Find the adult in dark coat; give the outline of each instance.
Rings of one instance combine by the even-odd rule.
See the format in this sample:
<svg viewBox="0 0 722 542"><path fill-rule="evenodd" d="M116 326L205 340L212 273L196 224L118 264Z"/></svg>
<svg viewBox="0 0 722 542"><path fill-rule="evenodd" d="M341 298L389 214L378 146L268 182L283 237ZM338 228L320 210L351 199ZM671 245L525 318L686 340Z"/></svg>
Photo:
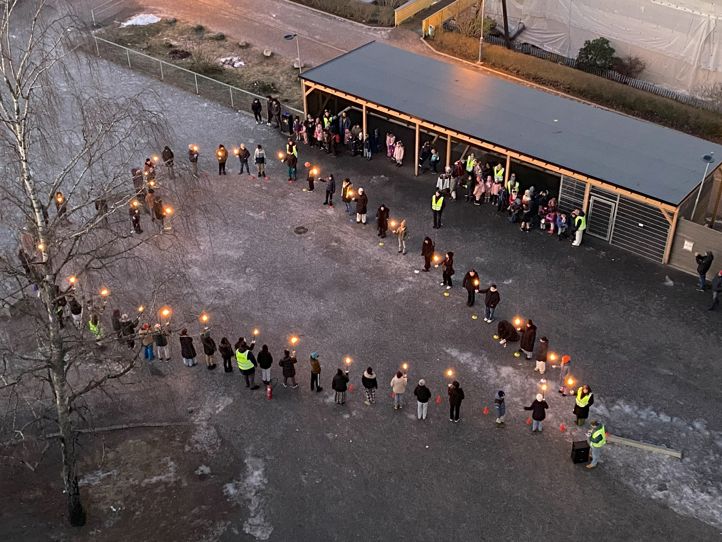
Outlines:
<svg viewBox="0 0 722 542"><path fill-rule="evenodd" d="M130 320L127 314L123 314L120 319L121 327L121 336L126 339L127 345L130 349L133 349L135 345L135 341L134 341L138 319Z"/></svg>
<svg viewBox="0 0 722 542"><path fill-rule="evenodd" d="M539 340L536 347L535 356L536 362L535 367L535 371L541 372L539 374L544 374L546 369L546 365L548 354L549 342L547 336L542 336Z"/></svg>
<svg viewBox="0 0 722 542"><path fill-rule="evenodd" d="M345 403L345 396L347 389L347 385L349 380L348 371L343 371L339 367L336 374L332 380L332 388L335 392L335 403L341 405Z"/></svg>
<svg viewBox="0 0 722 542"><path fill-rule="evenodd" d="M291 355L288 351L284 351L284 356L279 362L279 364L282 368L282 373L284 378L283 385L285 387L287 387L288 379L292 380L291 381L291 385L294 389L298 387L298 385L295 380L295 373L296 375L295 365L297 362L295 355Z"/></svg>
<svg viewBox="0 0 722 542"><path fill-rule="evenodd" d="M696 253L695 258L697 265L697 270L699 278L698 291L704 291L706 288L706 275L711 267L714 257L712 251L708 251L704 254Z"/></svg>
<svg viewBox="0 0 722 542"><path fill-rule="evenodd" d="M488 288L479 290L479 293L483 293L485 297L484 301L485 305L485 316L484 320L490 324L493 320L495 309L500 302L500 296L496 284L491 284Z"/></svg>
<svg viewBox="0 0 722 542"><path fill-rule="evenodd" d="M421 254L424 259L424 266L423 271L428 272L430 268L432 260L434 254L435 246L431 238L425 237L422 244Z"/></svg>
<svg viewBox="0 0 722 542"><path fill-rule="evenodd" d="M536 334L537 328L531 319L526 321L526 325L521 334L520 347L520 352L524 353L527 360L531 360L536 340Z"/></svg>
<svg viewBox="0 0 722 542"><path fill-rule="evenodd" d="M376 375L371 367L368 367L366 371L362 374L362 385L363 385L366 397L365 404L368 405L375 403L375 393L378 386Z"/></svg>
<svg viewBox="0 0 722 542"><path fill-rule="evenodd" d="M720 302L720 298L722 297L722 271L721 269L712 281L712 302L708 310L711 311L716 309Z"/></svg>
<svg viewBox="0 0 722 542"><path fill-rule="evenodd" d="M195 358L197 354L193 345L193 341L192 337L188 336L187 329L183 328L181 332L179 339L181 347L181 356L183 359L185 365L189 367L196 365Z"/></svg>
<svg viewBox="0 0 722 542"><path fill-rule="evenodd" d="M254 115L255 120L258 125L263 122L262 115L262 105L259 99L255 98L251 105L251 109Z"/></svg>
<svg viewBox="0 0 722 542"><path fill-rule="evenodd" d="M475 294L478 290L479 286L479 277L477 272L473 268L467 272L463 280L462 285L467 291L467 306L473 306L475 302Z"/></svg>
<svg viewBox="0 0 722 542"><path fill-rule="evenodd" d="M221 356L223 360L224 370L226 372L232 372L233 370L232 360L233 356L233 351L232 346L227 338L228 337L223 337L220 342L218 349Z"/></svg>
<svg viewBox="0 0 722 542"><path fill-rule="evenodd" d="M257 358L258 366L260 367L262 375L262 381L264 385L268 385L271 379L270 374L270 370L272 366L273 362L273 358L271 354L268 349L268 346L264 344L261 348L261 350L258 354ZM283 351L287 354L288 354L288 351Z"/></svg>
<svg viewBox="0 0 722 542"><path fill-rule="evenodd" d="M576 417L576 425L583 426L589 416L589 410L594 402L594 397L591 388L586 384L578 388L575 394L575 405L573 412Z"/></svg>
<svg viewBox="0 0 722 542"><path fill-rule="evenodd" d="M498 323L497 330L497 335L499 338L500 344L506 347L508 342L515 342L519 340L519 335L516 329L511 322L506 320L502 320Z"/></svg>
<svg viewBox="0 0 722 542"><path fill-rule="evenodd" d="M363 188L358 188L358 194L356 198L356 222L366 224L367 222L367 214L368 198Z"/></svg>
<svg viewBox="0 0 722 542"><path fill-rule="evenodd" d="M326 183L325 200L323 204L324 205L334 206L332 200L336 189L336 185L334 176L332 174L327 177Z"/></svg>
<svg viewBox="0 0 722 542"><path fill-rule="evenodd" d="M205 327L202 332L200 336L204 354L206 359L207 369L212 370L216 368L216 366L213 357L217 349L216 343L212 337L211 337L209 328Z"/></svg>
<svg viewBox="0 0 722 542"><path fill-rule="evenodd" d="M460 418L460 406L465 397L463 390L460 386L459 382L455 380L449 385L448 390L450 409L450 421L458 422Z"/></svg>
<svg viewBox="0 0 722 542"><path fill-rule="evenodd" d="M442 266L442 281L441 286L446 286L446 289L452 289L452 276L456 273L453 266L454 252L447 252L445 257L441 264Z"/></svg>
<svg viewBox="0 0 722 542"><path fill-rule="evenodd" d="M377 225L378 231L377 235L382 238L386 238L386 233L388 229L388 223L390 212L389 208L382 203L378 209L376 215Z"/></svg>

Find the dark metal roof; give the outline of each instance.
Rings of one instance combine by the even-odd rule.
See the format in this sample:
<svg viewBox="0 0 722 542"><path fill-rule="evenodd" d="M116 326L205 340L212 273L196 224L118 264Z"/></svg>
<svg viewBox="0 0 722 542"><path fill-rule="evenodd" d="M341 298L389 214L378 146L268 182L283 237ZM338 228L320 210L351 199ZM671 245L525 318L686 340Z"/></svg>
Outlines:
<svg viewBox="0 0 722 542"><path fill-rule="evenodd" d="M303 73L302 78L470 136L474 137L669 204L678 205L699 183L706 167L701 156L714 151L716 161L711 167L719 166L722 155L722 146L668 128L507 81L450 63L375 42L371 42Z"/></svg>

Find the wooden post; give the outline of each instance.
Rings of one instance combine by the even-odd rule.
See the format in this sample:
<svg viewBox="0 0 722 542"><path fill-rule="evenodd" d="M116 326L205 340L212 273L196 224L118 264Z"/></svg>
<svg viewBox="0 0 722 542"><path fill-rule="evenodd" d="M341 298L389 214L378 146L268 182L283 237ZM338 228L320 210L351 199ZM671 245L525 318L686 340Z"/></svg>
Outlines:
<svg viewBox="0 0 722 542"><path fill-rule="evenodd" d="M582 210L584 211L585 215L588 211L590 196L590 194L591 184L587 182L585 186L585 191L583 201ZM589 217L587 217L588 221Z"/></svg>
<svg viewBox="0 0 722 542"><path fill-rule="evenodd" d="M452 144L451 142L452 138L450 134L447 134L446 156L446 165L448 168L451 164L451 154Z"/></svg>
<svg viewBox="0 0 722 542"><path fill-rule="evenodd" d="M362 128L363 136L364 138L368 136L369 135L367 131L367 112L366 103L362 104Z"/></svg>
<svg viewBox="0 0 722 542"><path fill-rule="evenodd" d="M710 223L708 225L711 229L715 228L716 221L722 195L722 177L718 180L718 186L716 199L715 204ZM719 175L715 174L713 177L713 179Z"/></svg>
<svg viewBox="0 0 722 542"><path fill-rule="evenodd" d="M672 247L674 242L679 213L679 209L677 209L674 214L668 233L665 249L662 261L663 264L668 264Z"/></svg>
<svg viewBox="0 0 722 542"><path fill-rule="evenodd" d="M303 105L304 117L308 117L308 103L306 89L306 84L305 80L301 79L301 83L303 100Z"/></svg>
<svg viewBox="0 0 722 542"><path fill-rule="evenodd" d="M512 156L508 155L506 157L506 163L504 175L504 185L507 186L508 184L508 180L510 175L511 157Z"/></svg>
<svg viewBox="0 0 722 542"><path fill-rule="evenodd" d="M419 167L418 169L419 161L419 155L420 133L420 127L418 121L415 125L415 162L414 166L415 176L418 176L419 172Z"/></svg>

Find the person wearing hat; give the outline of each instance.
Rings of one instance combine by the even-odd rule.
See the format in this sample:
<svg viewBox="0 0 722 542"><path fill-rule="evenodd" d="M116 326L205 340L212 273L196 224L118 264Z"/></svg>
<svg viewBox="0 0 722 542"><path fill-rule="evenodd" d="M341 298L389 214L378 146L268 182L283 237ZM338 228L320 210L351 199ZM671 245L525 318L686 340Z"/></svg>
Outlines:
<svg viewBox="0 0 722 542"><path fill-rule="evenodd" d="M546 411L549 407L542 394L537 394L535 399L529 407L524 407L524 410L532 411L532 432L542 432L542 423L546 416Z"/></svg>
<svg viewBox="0 0 722 542"><path fill-rule="evenodd" d="M591 423L591 429L587 434L588 444L589 442L592 457L591 462L585 467L588 469L596 468L600 459L602 447L606 444L606 428L602 423L594 419Z"/></svg>
<svg viewBox="0 0 722 542"><path fill-rule="evenodd" d="M320 382L321 368L319 360L319 354L316 352L312 352L310 355L311 379L310 382L311 391L321 392L323 388L320 386Z"/></svg>
<svg viewBox="0 0 722 542"><path fill-rule="evenodd" d="M720 302L720 296L722 296L722 271L721 269L712 281L712 303L708 310L712 311L716 309Z"/></svg>
<svg viewBox="0 0 722 542"><path fill-rule="evenodd" d="M375 404L375 395L378 385L376 376L371 367L368 367L362 376L362 384L364 388L366 399L364 402L367 405Z"/></svg>
<svg viewBox="0 0 722 542"><path fill-rule="evenodd" d="M417 399L417 420L426 420L428 408L428 404L431 397L431 393L424 379L420 379L414 391L414 395Z"/></svg>
<svg viewBox="0 0 722 542"><path fill-rule="evenodd" d="M216 365L214 361L214 355L217 349L216 344L214 340L211 336L209 327L204 327L200 337L201 342L203 347L206 364L208 370L212 370L216 368Z"/></svg>
<svg viewBox="0 0 722 542"><path fill-rule="evenodd" d="M157 354L160 361L170 361L170 352L168 344L168 332L165 328L169 325L169 321L164 328L160 323L155 323L153 334Z"/></svg>
<svg viewBox="0 0 722 542"><path fill-rule="evenodd" d="M496 419L495 422L498 428L504 425L504 421L506 409L505 402L505 392L502 390L498 390L495 396L494 403L494 407L496 415Z"/></svg>
<svg viewBox="0 0 722 542"><path fill-rule="evenodd" d="M563 396L567 396L567 391L566 380L570 373L571 365L571 356L567 355L563 355L561 359L560 370L560 382L559 393Z"/></svg>
<svg viewBox="0 0 722 542"><path fill-rule="evenodd" d="M367 216L368 198L363 187L358 188L358 195L356 198L356 223L358 224L362 223L362 224L366 225L367 221Z"/></svg>

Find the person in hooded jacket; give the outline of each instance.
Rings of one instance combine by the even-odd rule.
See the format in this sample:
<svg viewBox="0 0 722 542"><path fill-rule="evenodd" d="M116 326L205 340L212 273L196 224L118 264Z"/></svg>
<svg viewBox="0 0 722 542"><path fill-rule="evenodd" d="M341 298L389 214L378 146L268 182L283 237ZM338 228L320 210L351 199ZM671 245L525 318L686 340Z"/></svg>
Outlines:
<svg viewBox="0 0 722 542"><path fill-rule="evenodd" d="M519 352L524 354L527 360L531 360L536 340L536 334L537 328L530 318L526 323L525 327L521 334L520 346L520 350Z"/></svg>
<svg viewBox="0 0 722 542"><path fill-rule="evenodd" d="M576 417L576 426L584 426L589 415L589 410L594 402L594 397L591 388L585 384L583 386L579 387L575 396L575 405L573 412Z"/></svg>
<svg viewBox="0 0 722 542"><path fill-rule="evenodd" d="M461 404L465 397L463 390L458 381L454 380L448 387L448 391L450 410L450 421L458 423L460 419L460 410Z"/></svg>
<svg viewBox="0 0 722 542"><path fill-rule="evenodd" d="M496 415L495 424L499 427L503 426L505 422L504 422L506 410L505 399L505 393L502 389L496 392L494 403L494 407Z"/></svg>
<svg viewBox="0 0 722 542"><path fill-rule="evenodd" d="M122 341L122 332L121 313L119 309L114 309L112 313L111 320L111 325L112 329L119 341Z"/></svg>
<svg viewBox="0 0 722 542"><path fill-rule="evenodd" d="M377 235L382 238L386 238L386 233L388 229L388 223L390 211L388 207L387 207L382 203L378 209L376 214L377 226L378 231Z"/></svg>
<svg viewBox="0 0 722 542"><path fill-rule="evenodd" d="M447 252L445 258L441 263L442 269L442 283L440 283L441 286L445 286L447 290L452 288L452 277L455 272L453 265L454 253L452 252Z"/></svg>
<svg viewBox="0 0 722 542"><path fill-rule="evenodd" d="M266 344L263 344L257 358L258 365L261 370L261 375L262 381L264 385L269 385L271 381L271 369L273 362L273 358ZM285 349L284 354L286 354L289 352Z"/></svg>
<svg viewBox="0 0 722 542"><path fill-rule="evenodd" d="M534 370L541 374L545 373L548 354L549 342L547 336L542 336L537 344L535 352L535 357L536 361Z"/></svg>
<svg viewBox="0 0 722 542"><path fill-rule="evenodd" d="M195 360L196 354L197 356L194 346L192 337L188 336L188 332L186 328L182 328L179 339L181 347L181 356L185 366L190 367L194 366L197 364Z"/></svg>
<svg viewBox="0 0 722 542"><path fill-rule="evenodd" d="M251 105L251 109L254 115L255 120L257 125L263 123L262 112L262 104L258 98L254 98Z"/></svg>
<svg viewBox="0 0 722 542"><path fill-rule="evenodd" d="M515 342L519 340L519 334L518 332L512 323L506 320L502 320L498 323L497 330L497 335L499 340L499 344L507 348L507 343L511 342Z"/></svg>
<svg viewBox="0 0 722 542"><path fill-rule="evenodd" d="M462 285L467 291L467 306L472 307L475 302L475 293L478 291L480 283L478 274L473 268L467 272L463 280Z"/></svg>
<svg viewBox="0 0 722 542"><path fill-rule="evenodd" d="M162 159L165 166L171 179L175 179L174 166L174 154L169 146L165 146L161 154Z"/></svg>
<svg viewBox="0 0 722 542"><path fill-rule="evenodd" d="M364 402L367 405L375 404L375 399L376 389L378 388L378 384L376 376L371 367L368 367L362 376L362 384L364 388L366 399Z"/></svg>
<svg viewBox="0 0 722 542"><path fill-rule="evenodd" d="M424 259L424 266L423 271L428 272L430 268L432 260L434 254L435 246L431 238L427 237L424 238L422 245L421 254Z"/></svg>
<svg viewBox="0 0 722 542"><path fill-rule="evenodd" d="M706 276L710 268L714 259L713 253L711 251L707 251L704 255L697 253L695 255L695 260L697 264L697 270L699 278L699 281L697 289L699 291L704 291L706 288Z"/></svg>
<svg viewBox="0 0 722 542"><path fill-rule="evenodd" d="M233 371L232 358L233 360L233 349L227 337L222 337L218 349L223 361L224 371L228 373ZM260 353L259 356L260 359Z"/></svg>
<svg viewBox="0 0 722 542"><path fill-rule="evenodd" d="M214 355L217 349L216 344L214 340L211 336L210 330L208 327L204 327L203 331L200 336L201 342L203 347L207 369L212 370L216 368L216 365L214 361Z"/></svg>
<svg viewBox="0 0 722 542"><path fill-rule="evenodd" d="M364 189L362 187L358 189L358 195L356 199L356 224L362 223L365 225L367 222L367 214L368 198L366 194Z"/></svg>
<svg viewBox="0 0 722 542"><path fill-rule="evenodd" d="M549 407L542 394L537 394L535 399L529 407L524 407L524 410L532 411L532 432L542 432L542 423L546 416L546 411Z"/></svg>
<svg viewBox="0 0 722 542"><path fill-rule="evenodd" d="M335 403L341 405L345 404L345 397L347 389L347 385L349 380L349 372L347 369L345 372L339 368L334 376L332 380L332 388L335 393Z"/></svg>
<svg viewBox="0 0 722 542"><path fill-rule="evenodd" d="M83 309L82 305L78 302L75 296L68 296L68 304L71 316L73 323L77 329L80 329L82 325L82 317Z"/></svg>
<svg viewBox="0 0 722 542"><path fill-rule="evenodd" d="M129 349L133 349L135 345L135 339L136 327L138 323L138 319L130 320L128 314L123 314L120 319L121 327L121 335L126 341L127 345Z"/></svg>
<svg viewBox="0 0 722 542"><path fill-rule="evenodd" d="M240 168L239 175L241 175L245 169L248 175L250 175L249 161L250 157L250 151L246 148L245 144L240 144L238 151L238 156L240 164Z"/></svg>
<svg viewBox="0 0 722 542"><path fill-rule="evenodd" d="M431 397L431 393L424 379L420 379L413 393L417 400L417 420L427 420L428 404Z"/></svg>
<svg viewBox="0 0 722 542"><path fill-rule="evenodd" d="M296 371L294 366L297 362L296 353L295 351L289 352L288 350L284 350L284 357L279 362L279 366L281 366L284 379L283 384L284 388L287 388L288 378L291 382L291 387L295 389L298 388L295 378Z"/></svg>
<svg viewBox="0 0 722 542"><path fill-rule="evenodd" d="M310 385L311 391L321 392L323 389L320 385L321 366L319 359L319 354L316 352L312 352L309 359L311 374Z"/></svg>
<svg viewBox="0 0 722 542"><path fill-rule="evenodd" d="M495 309L500 302L500 296L496 284L491 283L489 288L477 290L485 295L484 303L485 305L485 316L484 321L488 323L493 322Z"/></svg>
<svg viewBox="0 0 722 542"><path fill-rule="evenodd" d="M333 207L333 196L336 189L336 185L334 176L331 173L326 180L325 200L323 205L327 205Z"/></svg>

